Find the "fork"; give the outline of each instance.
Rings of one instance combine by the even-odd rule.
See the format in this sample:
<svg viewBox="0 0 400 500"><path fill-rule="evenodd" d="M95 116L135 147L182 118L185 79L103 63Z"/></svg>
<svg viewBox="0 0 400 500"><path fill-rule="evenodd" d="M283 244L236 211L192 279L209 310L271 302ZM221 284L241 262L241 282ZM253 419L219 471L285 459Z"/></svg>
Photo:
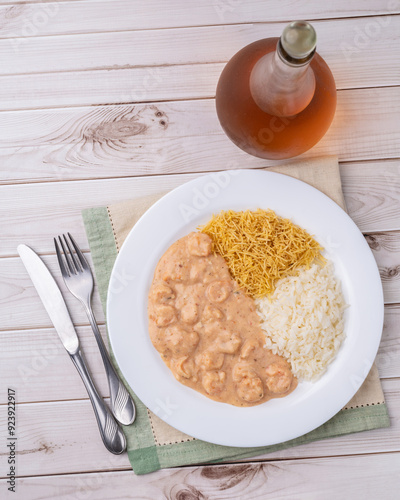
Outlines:
<svg viewBox="0 0 400 500"><path fill-rule="evenodd" d="M93 276L90 268L83 254L72 236L68 232L68 238L64 235L58 237L60 246L55 237L54 240L58 261L65 284L69 290L83 305L96 339L102 358L105 368L110 391L111 407L113 413L116 419L123 425L129 425L135 420L136 414L136 410L133 400L117 374L111 362L95 319L92 308L91 301L94 284Z"/></svg>

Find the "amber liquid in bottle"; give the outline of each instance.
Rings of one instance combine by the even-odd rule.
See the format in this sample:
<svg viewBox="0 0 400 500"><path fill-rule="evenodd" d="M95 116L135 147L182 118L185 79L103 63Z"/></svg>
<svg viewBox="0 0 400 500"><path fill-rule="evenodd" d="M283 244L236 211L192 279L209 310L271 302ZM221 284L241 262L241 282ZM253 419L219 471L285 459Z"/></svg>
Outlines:
<svg viewBox="0 0 400 500"><path fill-rule="evenodd" d="M336 107L336 90L334 78L329 68L322 58L315 52L310 64L315 76L315 89L313 97L307 107L297 114L290 116L277 116L264 111L255 103L250 90L250 76L254 66L265 55L276 50L279 38L267 38L253 43L240 50L227 64L220 77L216 93L216 107L219 120L226 134L236 145L248 153L262 158L275 159L281 159L290 158L301 154L315 145L324 135L328 129L333 119Z"/></svg>

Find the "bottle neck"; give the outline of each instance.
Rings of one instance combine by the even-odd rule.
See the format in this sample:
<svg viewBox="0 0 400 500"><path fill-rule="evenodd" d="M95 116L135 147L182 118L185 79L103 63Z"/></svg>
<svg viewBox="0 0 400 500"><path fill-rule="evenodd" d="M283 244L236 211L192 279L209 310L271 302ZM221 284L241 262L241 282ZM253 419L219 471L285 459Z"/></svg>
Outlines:
<svg viewBox="0 0 400 500"><path fill-rule="evenodd" d="M260 59L254 66L250 76L250 90L253 98L257 105L265 112L272 115L284 117L288 117L296 115L305 109L313 98L315 90L315 78L314 73L310 65L314 52L302 60L293 60L284 52L279 40L276 51L267 54Z"/></svg>

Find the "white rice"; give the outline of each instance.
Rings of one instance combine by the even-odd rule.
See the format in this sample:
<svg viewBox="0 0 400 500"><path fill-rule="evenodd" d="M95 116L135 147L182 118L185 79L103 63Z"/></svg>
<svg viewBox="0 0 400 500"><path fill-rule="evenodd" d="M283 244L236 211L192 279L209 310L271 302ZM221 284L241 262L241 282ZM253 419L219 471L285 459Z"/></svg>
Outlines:
<svg viewBox="0 0 400 500"><path fill-rule="evenodd" d="M346 306L342 295L340 283L335 277L333 264L329 262L323 267L314 264L308 269L302 269L298 275L281 279L272 295L262 299L256 299L258 312L262 319L261 325L266 334L266 342L265 347L286 358L290 363L294 374L301 380L315 380L324 373L328 365L334 358L344 338L344 327L343 312Z"/></svg>

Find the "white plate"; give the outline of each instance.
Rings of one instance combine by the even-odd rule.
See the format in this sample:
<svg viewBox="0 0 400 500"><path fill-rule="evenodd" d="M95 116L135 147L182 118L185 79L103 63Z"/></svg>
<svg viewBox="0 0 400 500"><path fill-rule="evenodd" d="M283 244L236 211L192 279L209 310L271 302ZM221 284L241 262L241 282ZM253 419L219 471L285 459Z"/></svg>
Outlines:
<svg viewBox="0 0 400 500"><path fill-rule="evenodd" d="M179 187L166 195L148 210L132 229L123 245L113 268L109 289L107 307L108 328L113 351L124 376L131 387L145 405L170 425L194 437L217 444L242 447L270 445L298 437L318 427L335 415L352 397L361 385L373 363L380 341L383 323L383 295L379 273L373 256L363 236L349 216L329 198L311 186L287 176L269 172L253 170L223 172L200 177ZM341 280L345 300L351 306L347 309L345 326L346 338L336 358L324 375L314 384L302 382L289 396L249 408L240 408L214 401L179 383L161 359L151 342L148 333L147 298L156 265L163 254L172 243L209 220L212 215L224 209L242 210L259 208L273 209L278 215L289 218L312 234L326 249L325 255L334 262L336 273Z"/></svg>

